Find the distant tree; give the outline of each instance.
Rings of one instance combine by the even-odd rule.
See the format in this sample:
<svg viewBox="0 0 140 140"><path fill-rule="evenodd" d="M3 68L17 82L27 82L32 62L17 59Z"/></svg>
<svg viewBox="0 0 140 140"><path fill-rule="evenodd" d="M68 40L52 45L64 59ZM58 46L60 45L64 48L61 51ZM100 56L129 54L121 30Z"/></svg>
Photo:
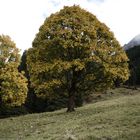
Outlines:
<svg viewBox="0 0 140 140"><path fill-rule="evenodd" d="M25 101L27 94L27 80L23 75L23 74L18 72L18 66L20 62L20 57L18 48L16 48L15 43L12 41L11 40L9 36L5 36L3 35L1 36L0 37L0 108L3 107L11 107L18 106L22 105Z"/></svg>
<svg viewBox="0 0 140 140"><path fill-rule="evenodd" d="M24 72L25 77L29 80L29 73L27 69L27 50L25 50L22 55L19 67L18 66L19 72L25 71Z"/></svg>
<svg viewBox="0 0 140 140"><path fill-rule="evenodd" d="M74 111L75 103L75 97L78 95L82 96L88 91L104 90L110 87L114 84L115 79L119 79L123 82L127 80L129 75L128 64L127 65L128 58L116 39L115 39L113 34L106 25L98 21L96 17L90 13L82 9L78 6L74 6L65 8L47 18L42 26L40 27L39 32L33 42L33 47L28 51L27 56L27 61L31 84L35 91L38 96L43 96L52 99L63 93L69 98L68 102L67 111L69 112Z"/></svg>
<svg viewBox="0 0 140 140"><path fill-rule="evenodd" d="M136 86L136 85L140 85L140 46L134 46L134 47L127 50L126 49L126 53L129 59L129 66L131 74L131 75L128 81L129 85Z"/></svg>

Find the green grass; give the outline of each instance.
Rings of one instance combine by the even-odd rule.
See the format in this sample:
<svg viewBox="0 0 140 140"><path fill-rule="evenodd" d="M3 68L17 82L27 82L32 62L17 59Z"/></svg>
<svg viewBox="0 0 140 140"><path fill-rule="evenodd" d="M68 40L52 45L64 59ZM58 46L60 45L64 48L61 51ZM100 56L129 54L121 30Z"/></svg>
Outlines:
<svg viewBox="0 0 140 140"><path fill-rule="evenodd" d="M76 109L76 112L70 113L66 113L64 109L58 111L46 113L35 114L31 114L23 116L0 119L0 140L140 140L140 95L139 90L135 91L127 89L120 88L120 89L110 91L111 98L108 94L104 100L94 103L92 103Z"/></svg>

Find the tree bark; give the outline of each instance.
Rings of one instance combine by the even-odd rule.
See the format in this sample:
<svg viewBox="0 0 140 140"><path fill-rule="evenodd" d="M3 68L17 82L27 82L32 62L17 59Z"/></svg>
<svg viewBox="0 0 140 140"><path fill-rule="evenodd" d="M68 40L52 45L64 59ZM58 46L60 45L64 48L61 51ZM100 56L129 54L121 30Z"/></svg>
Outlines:
<svg viewBox="0 0 140 140"><path fill-rule="evenodd" d="M67 112L71 112L75 111L74 107L75 109L75 96L74 92L72 93L70 93L69 96L67 110Z"/></svg>

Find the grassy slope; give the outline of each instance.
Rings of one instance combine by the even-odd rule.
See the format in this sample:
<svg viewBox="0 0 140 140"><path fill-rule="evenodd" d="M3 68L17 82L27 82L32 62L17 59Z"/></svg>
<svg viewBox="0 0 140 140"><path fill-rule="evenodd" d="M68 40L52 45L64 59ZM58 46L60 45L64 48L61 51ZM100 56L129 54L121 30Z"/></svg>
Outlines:
<svg viewBox="0 0 140 140"><path fill-rule="evenodd" d="M50 113L33 114L17 117L13 117L0 120L0 140L17 140L21 139L30 140L44 140L42 139L51 140L140 140L140 95L138 90L134 95L133 92L124 90L121 89L119 92L123 92L129 95L114 96L106 100L86 105L83 107L77 109L76 112L70 113L65 113L65 109ZM118 95L117 91L115 91Z"/></svg>

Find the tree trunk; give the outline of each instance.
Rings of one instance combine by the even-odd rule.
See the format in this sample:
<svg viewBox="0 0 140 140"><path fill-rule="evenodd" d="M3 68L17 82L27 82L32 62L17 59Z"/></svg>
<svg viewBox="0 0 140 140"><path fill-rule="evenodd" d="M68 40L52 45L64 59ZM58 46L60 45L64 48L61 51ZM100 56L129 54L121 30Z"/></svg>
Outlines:
<svg viewBox="0 0 140 140"><path fill-rule="evenodd" d="M70 93L72 94L69 94L68 104L67 108L67 112L71 112L75 111L74 106L75 108L75 99L74 101L75 97L74 93Z"/></svg>
<svg viewBox="0 0 140 140"><path fill-rule="evenodd" d="M75 108L75 91L76 87L74 86L76 86L75 81L75 74L74 70L73 70L69 71L69 72L67 76L68 90L68 101L67 108L67 112L71 112L75 111L74 106Z"/></svg>

